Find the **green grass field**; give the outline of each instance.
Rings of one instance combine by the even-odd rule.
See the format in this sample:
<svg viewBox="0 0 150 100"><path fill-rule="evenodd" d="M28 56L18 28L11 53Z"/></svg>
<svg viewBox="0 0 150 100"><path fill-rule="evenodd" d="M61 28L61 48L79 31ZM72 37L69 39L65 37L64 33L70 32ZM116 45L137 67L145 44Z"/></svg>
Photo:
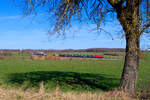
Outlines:
<svg viewBox="0 0 150 100"><path fill-rule="evenodd" d="M15 57L15 60L12 56L12 58L6 57L8 58L4 60L0 60L0 83L2 87L4 86L17 87L21 87L25 89L33 87L38 88L40 83L43 82L46 89L47 90L51 90L55 89L55 87L59 86L62 91L73 91L81 91L85 92L90 91L96 92L94 91L103 91L110 90L119 86L119 84L123 67L123 60L116 60L112 61L100 60L96 61L92 60L70 60L72 61L66 60L44 60L46 61L39 60L35 60L25 59L27 58L22 59ZM150 53L146 53L146 58L142 59L140 62L139 74L138 81L138 87L140 83L144 83L146 84L150 79Z"/></svg>

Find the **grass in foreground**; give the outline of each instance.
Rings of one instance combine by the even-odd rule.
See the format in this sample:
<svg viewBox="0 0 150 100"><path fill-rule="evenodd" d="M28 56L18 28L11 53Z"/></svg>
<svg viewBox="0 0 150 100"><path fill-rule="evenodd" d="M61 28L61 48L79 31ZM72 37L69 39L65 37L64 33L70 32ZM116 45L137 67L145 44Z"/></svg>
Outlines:
<svg viewBox="0 0 150 100"><path fill-rule="evenodd" d="M58 86L55 91L51 92L45 92L44 88L43 87L42 83L41 82L39 91L35 92L34 90L30 89L29 89L25 91L24 91L20 89L13 89L9 90L11 89L6 90L0 89L0 99L5 100L139 100L138 98L134 98L128 94L121 91L116 91L118 90L112 91L111 91L103 93L93 93L89 92L85 93L81 93L67 92L64 93L64 92L59 91L59 90Z"/></svg>
<svg viewBox="0 0 150 100"><path fill-rule="evenodd" d="M58 85L62 91L80 91L85 92L92 91L90 92L101 91L105 91L113 89L119 86L123 65L124 60L112 61L107 61L101 60L97 61L89 60L70 60L72 61L66 60L60 60L62 61L56 60L47 60L45 61L25 59L20 59L14 58L16 59L8 59L0 61L0 79L1 87L5 87L5 86L13 88L20 87L21 87L25 90L29 89L30 88L35 88L39 89L39 85L42 81L44 85L44 88L48 91L55 90L55 89ZM145 85L150 79L150 62L149 64L150 58L150 53L145 54L147 57L140 62L139 75L138 84L143 83L144 81Z"/></svg>

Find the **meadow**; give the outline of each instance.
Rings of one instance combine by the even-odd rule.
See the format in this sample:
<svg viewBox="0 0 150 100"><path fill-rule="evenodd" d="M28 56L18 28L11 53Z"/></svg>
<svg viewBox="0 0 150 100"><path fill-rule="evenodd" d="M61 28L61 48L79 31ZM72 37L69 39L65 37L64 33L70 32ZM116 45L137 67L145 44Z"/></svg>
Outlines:
<svg viewBox="0 0 150 100"><path fill-rule="evenodd" d="M40 84L43 83L43 85L46 91L52 91L56 89L56 87L59 87L61 91L65 91L63 92L69 91L86 92L90 91L91 92L104 92L118 87L119 85L120 80L123 67L124 59L118 60L76 60L33 60L29 59L29 55L14 55L10 57L6 57L4 60L0 60L0 86L3 88L17 88L19 87L25 90L29 89L30 88L38 89L40 88ZM137 90L139 90L142 83L143 84L148 84L150 80L150 53L145 53L146 57L140 60L139 74L138 81Z"/></svg>

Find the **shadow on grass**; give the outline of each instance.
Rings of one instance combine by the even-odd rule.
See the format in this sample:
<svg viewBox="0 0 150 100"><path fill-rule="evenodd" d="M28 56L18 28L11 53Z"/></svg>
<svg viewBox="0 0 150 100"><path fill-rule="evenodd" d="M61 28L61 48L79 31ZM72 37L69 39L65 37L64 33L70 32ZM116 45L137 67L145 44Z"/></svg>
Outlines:
<svg viewBox="0 0 150 100"><path fill-rule="evenodd" d="M45 83L43 84L48 86L54 87L58 86L63 89L80 90L87 90L91 91L100 90L106 91L112 89L116 87L118 87L119 83L119 79L115 78L111 78L114 76L110 76L103 74L94 74L86 73L68 72L50 71L37 71L37 72L19 73L17 73L9 74L7 78L7 83L13 84L22 85L26 82L28 82L28 86L29 85L33 87L40 86L38 85L42 82Z"/></svg>

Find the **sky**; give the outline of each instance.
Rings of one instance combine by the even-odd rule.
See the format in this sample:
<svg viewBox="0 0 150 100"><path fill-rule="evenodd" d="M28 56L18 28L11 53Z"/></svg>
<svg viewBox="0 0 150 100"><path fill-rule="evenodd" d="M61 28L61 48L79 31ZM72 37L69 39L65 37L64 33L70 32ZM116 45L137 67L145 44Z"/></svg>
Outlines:
<svg viewBox="0 0 150 100"><path fill-rule="evenodd" d="M122 29L118 21L111 22L107 22L106 25L102 24L102 29L104 29L100 32L95 31L97 30L93 30L96 26L93 24L87 25L89 24L79 24L77 23L72 25L72 26L69 31L68 29L65 36L51 36L48 34L49 26L50 26L48 22L47 21L46 15L39 16L37 17L31 16L27 17L23 17L20 9L19 9L9 0L0 0L0 49L76 49L97 48L125 48L125 39L120 37L122 37L122 33L121 31ZM142 38L141 47L142 48L147 48L147 40L143 39Z"/></svg>

